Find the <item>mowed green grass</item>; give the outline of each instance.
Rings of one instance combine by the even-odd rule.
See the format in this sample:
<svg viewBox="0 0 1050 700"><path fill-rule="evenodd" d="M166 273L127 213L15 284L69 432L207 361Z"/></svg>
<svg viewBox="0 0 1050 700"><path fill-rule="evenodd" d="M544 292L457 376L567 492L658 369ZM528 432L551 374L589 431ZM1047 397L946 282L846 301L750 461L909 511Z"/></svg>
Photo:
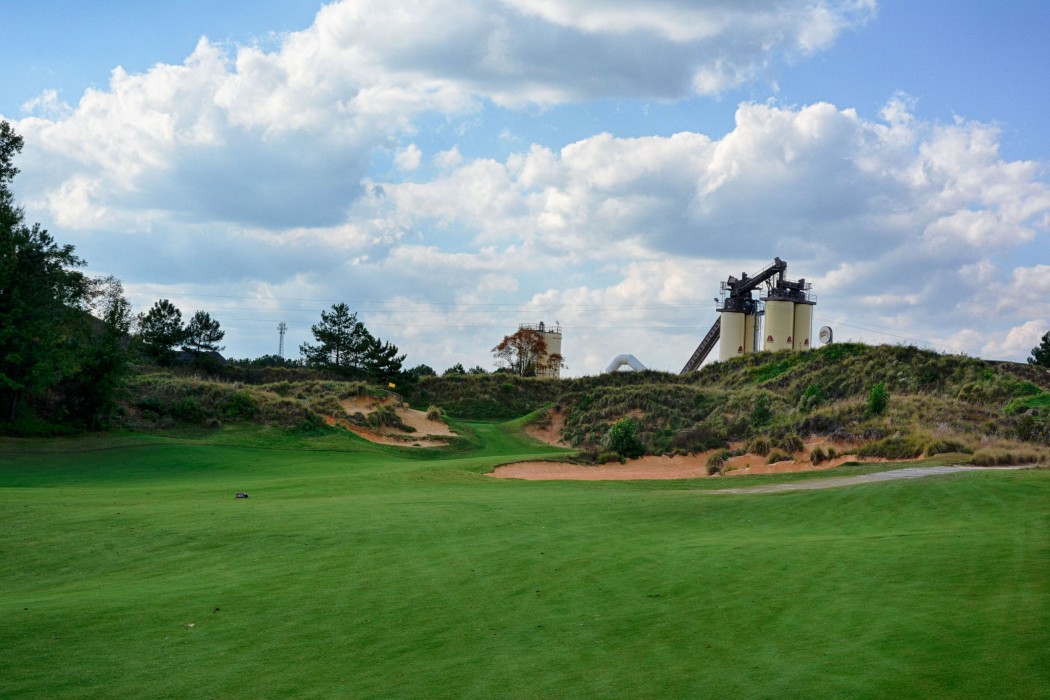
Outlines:
<svg viewBox="0 0 1050 700"><path fill-rule="evenodd" d="M715 496L704 491L722 482L542 483L490 479L482 473L501 461L553 453L505 426L476 423L470 443L445 451L379 448L354 439L296 440L237 431L197 436L0 444L0 697L325 697L457 698L896 697L1047 697L1050 693L1050 471L981 473L777 495Z"/></svg>

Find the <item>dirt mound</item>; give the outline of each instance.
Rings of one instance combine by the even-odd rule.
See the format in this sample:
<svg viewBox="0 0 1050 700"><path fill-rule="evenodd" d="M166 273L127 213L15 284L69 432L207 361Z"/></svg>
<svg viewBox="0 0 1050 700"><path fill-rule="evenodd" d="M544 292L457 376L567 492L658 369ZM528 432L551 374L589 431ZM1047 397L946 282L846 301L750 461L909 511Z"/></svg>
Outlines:
<svg viewBox="0 0 1050 700"><path fill-rule="evenodd" d="M343 409L349 415L360 413L366 417L383 407L391 407L403 425L415 430L405 430L395 426L369 427L361 426L347 421L334 418L328 418L329 425L339 425L370 441L382 444L422 447L442 446L448 444L443 438L456 435L442 420L429 420L425 412L409 408L400 401L390 396L381 399L365 396L344 399L340 402Z"/></svg>

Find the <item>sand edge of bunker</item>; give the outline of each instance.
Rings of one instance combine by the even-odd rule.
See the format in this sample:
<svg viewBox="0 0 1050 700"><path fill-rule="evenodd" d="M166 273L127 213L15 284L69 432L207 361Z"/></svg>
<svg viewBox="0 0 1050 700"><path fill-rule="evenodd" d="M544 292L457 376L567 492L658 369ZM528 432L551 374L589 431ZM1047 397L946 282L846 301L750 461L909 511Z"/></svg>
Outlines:
<svg viewBox="0 0 1050 700"><path fill-rule="evenodd" d="M684 455L649 455L636 459L600 464L583 464L553 460L534 460L508 463L497 466L485 475L495 478L534 480L571 480L588 481L661 480L734 477L754 475L772 475L831 470L848 463L861 464L887 463L891 461L883 458L862 458L857 455L858 445L821 438L813 438L804 442L803 449L791 455L790 459L767 463L767 457L749 452L726 458L720 468L712 473L708 460L724 450L716 449ZM531 436L553 445L566 446L557 438L561 432L552 426L539 430L527 430ZM836 457L813 463L813 452L819 449L825 453L830 448L834 448ZM892 460L893 463L913 462L917 459ZM743 444L733 444L733 448L740 448Z"/></svg>

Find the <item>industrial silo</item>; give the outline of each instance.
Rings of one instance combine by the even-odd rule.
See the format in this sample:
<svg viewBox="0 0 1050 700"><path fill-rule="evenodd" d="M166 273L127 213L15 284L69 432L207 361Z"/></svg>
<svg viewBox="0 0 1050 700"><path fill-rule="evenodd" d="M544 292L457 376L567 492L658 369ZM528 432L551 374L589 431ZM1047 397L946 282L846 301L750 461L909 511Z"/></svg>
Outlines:
<svg viewBox="0 0 1050 700"><path fill-rule="evenodd" d="M796 351L809 351L812 347L812 329L813 309L815 302L809 301L795 303L794 310L793 341L793 349Z"/></svg>
<svg viewBox="0 0 1050 700"><path fill-rule="evenodd" d="M743 352L746 354L754 353L756 349L755 345L756 325L757 316L753 313L745 314L744 325L744 335Z"/></svg>
<svg viewBox="0 0 1050 700"><path fill-rule="evenodd" d="M793 301L766 297L765 302L765 335L764 350L768 351L789 350L793 349L793 339L795 323L795 305Z"/></svg>
<svg viewBox="0 0 1050 700"><path fill-rule="evenodd" d="M546 346L546 356L545 361L550 357L556 355L560 358L563 358L562 349L562 330L560 324L556 324L553 326L546 326L542 321L537 329L542 333ZM557 362L549 365L542 371L537 373L537 376L553 378L560 378L560 372L561 366Z"/></svg>
<svg viewBox="0 0 1050 700"><path fill-rule="evenodd" d="M720 315L721 323L719 343L720 347L720 360L724 360L744 354L745 350L745 314L737 311L723 310Z"/></svg>

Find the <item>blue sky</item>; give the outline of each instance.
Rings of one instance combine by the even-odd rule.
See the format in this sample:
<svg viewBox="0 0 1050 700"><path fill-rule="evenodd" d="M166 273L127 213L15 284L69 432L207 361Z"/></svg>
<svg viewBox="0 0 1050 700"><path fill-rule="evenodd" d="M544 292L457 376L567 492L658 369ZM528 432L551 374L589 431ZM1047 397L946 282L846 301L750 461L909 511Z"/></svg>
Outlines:
<svg viewBox="0 0 1050 700"><path fill-rule="evenodd" d="M678 370L712 321L719 280L783 257L792 275L814 280L818 324L835 326L837 338L922 344L942 350L1020 361L1050 325L1050 136L1044 126L1050 71L1050 5L1040 2L801 2L518 0L445 4L430 0L352 0L323 4L293 0L157 3L0 0L0 9L15 31L0 47L0 113L27 139L16 189L27 212L90 262L89 272L120 277L138 311L169 297L185 312L206 308L224 324L228 356L255 356L276 350L276 322L288 322L287 348L309 340L309 326L331 302L350 302L374 332L402 347L410 365L493 364L489 349L520 322L561 321L570 374L596 373L614 356L628 351L653 368Z"/></svg>

